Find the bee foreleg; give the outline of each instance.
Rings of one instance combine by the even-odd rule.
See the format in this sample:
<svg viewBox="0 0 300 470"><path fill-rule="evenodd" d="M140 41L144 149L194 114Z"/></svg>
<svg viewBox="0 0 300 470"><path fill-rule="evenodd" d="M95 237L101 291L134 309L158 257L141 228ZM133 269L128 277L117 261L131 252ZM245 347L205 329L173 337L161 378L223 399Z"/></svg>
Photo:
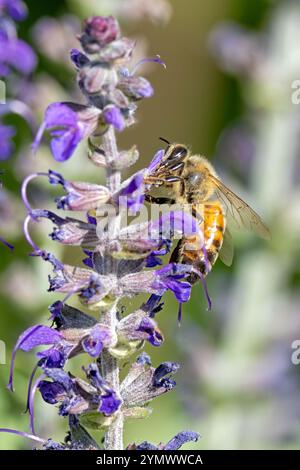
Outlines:
<svg viewBox="0 0 300 470"><path fill-rule="evenodd" d="M160 205L164 204L168 204L172 205L175 204L175 200L170 198L164 197L155 197L150 195L146 195L145 198L146 201L151 203Z"/></svg>

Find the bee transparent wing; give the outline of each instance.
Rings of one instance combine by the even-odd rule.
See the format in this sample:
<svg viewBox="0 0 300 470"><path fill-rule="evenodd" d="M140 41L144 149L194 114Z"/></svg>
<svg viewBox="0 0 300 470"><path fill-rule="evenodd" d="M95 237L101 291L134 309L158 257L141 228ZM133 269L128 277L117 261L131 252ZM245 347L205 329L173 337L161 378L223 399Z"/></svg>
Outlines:
<svg viewBox="0 0 300 470"><path fill-rule="evenodd" d="M226 228L223 238L223 241L221 249L219 253L219 257L220 259L225 265L230 267L232 265L234 253L233 240L230 231Z"/></svg>
<svg viewBox="0 0 300 470"><path fill-rule="evenodd" d="M234 221L238 228L244 228L247 230L252 231L262 238L266 239L270 239L270 234L269 230L260 217L251 207L238 196L222 183L219 179L212 175L210 175L210 179L214 185L216 193L220 200L226 207L228 210L228 214Z"/></svg>

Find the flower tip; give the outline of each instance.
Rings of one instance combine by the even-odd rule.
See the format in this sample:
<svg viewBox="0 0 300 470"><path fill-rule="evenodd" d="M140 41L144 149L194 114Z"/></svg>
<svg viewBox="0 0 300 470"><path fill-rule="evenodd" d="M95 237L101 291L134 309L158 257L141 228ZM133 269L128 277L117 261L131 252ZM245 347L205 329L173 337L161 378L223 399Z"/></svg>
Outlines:
<svg viewBox="0 0 300 470"><path fill-rule="evenodd" d="M164 69L168 68L167 67L166 63L159 57L161 56L157 54L155 59L157 60L153 60L163 66Z"/></svg>
<svg viewBox="0 0 300 470"><path fill-rule="evenodd" d="M12 380L10 379L8 384L6 386L7 390L11 391L9 392L14 392L14 389Z"/></svg>
<svg viewBox="0 0 300 470"><path fill-rule="evenodd" d="M0 242L4 244L10 251L13 251L14 250L14 246L12 245L1 237L0 238Z"/></svg>

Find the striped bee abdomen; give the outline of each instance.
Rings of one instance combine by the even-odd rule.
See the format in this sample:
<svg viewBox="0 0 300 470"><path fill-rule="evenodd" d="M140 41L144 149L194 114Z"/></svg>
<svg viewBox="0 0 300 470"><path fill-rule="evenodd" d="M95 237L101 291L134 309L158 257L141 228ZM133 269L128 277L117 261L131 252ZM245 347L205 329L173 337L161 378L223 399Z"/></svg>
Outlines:
<svg viewBox="0 0 300 470"><path fill-rule="evenodd" d="M185 264L191 264L205 276L209 273L217 259L222 246L226 222L223 210L221 205L217 200L203 205L203 220L201 223L201 229L203 230L204 240L204 249L200 247L200 244L197 236L186 237L180 240L172 254L171 258L171 262L177 262ZM195 283L198 279L197 274L191 274L187 280L192 283Z"/></svg>

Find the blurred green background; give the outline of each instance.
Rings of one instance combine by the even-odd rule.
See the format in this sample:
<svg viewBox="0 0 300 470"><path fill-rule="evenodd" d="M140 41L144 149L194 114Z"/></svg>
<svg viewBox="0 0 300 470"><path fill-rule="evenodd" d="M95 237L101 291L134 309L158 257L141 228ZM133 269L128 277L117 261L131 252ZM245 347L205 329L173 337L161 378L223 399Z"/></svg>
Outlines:
<svg viewBox="0 0 300 470"><path fill-rule="evenodd" d="M297 106L291 103L291 82L300 78L300 9L298 1L224 0L151 1L146 8L125 9L125 1L79 0L27 1L29 16L19 29L20 36L30 42L39 53L39 65L34 77L35 92L27 98L39 121L49 102L77 96L75 74L70 64L67 50L78 45L74 34L78 29L78 20L90 15L117 13L124 33L137 39L137 57L160 55L167 65L166 71L154 64L144 69L155 90L155 96L139 105L138 123L120 136L119 145L124 149L136 143L142 156L133 171L146 166L159 146L158 136L188 144L194 151L208 156L226 182L261 214L272 230L272 241L263 242L248 234L234 234L235 258L232 268L226 268L219 260L207 279L213 303L213 310L208 313L201 287L195 285L191 301L183 307L182 327L177 327L177 306L171 296L166 296L166 306L157 319L165 337L164 345L157 349L146 347L154 364L169 360L179 361L183 365L176 377L178 386L173 392L153 401L153 415L146 420L128 422L125 428L125 442L148 440L156 443L165 442L182 429L198 431L202 437L191 449L300 448L299 366L292 364L292 341L300 339L299 284L299 180L300 116ZM15 394L6 391L12 347L21 331L48 318L47 306L57 299L57 295L47 293L48 268L38 259L28 257L29 248L22 234L22 218L24 214L19 195L21 179L33 169L47 171L50 167L63 173L65 177L103 182L104 174L95 175L93 166L85 163L83 145L72 159L63 164L54 163L47 147L42 147L35 158L29 155L31 135L21 118L9 117L18 128L15 156L0 166L5 169L4 186L7 196L1 219L1 234L16 246L13 254L1 246L0 294L1 298L0 337L6 344L7 365L0 365L0 426L28 431L28 416L23 414L28 378L35 362L34 354L18 352L15 374ZM223 57L209 46L212 31L223 21L234 22L252 31L258 57L244 70L233 70L230 64L247 57L248 50L241 39L230 45L232 51ZM55 409L36 397L37 430L40 435L63 440L67 422L57 417ZM63 259L76 264L82 257L79 251L63 250L47 239L48 227L41 223L34 234L40 245L50 249ZM28 449L31 444L13 435L0 434L0 449ZM34 185L33 200L37 206L52 208L46 186ZM48 31L40 27L43 17L51 21ZM128 306L128 311L141 302L134 299Z"/></svg>

